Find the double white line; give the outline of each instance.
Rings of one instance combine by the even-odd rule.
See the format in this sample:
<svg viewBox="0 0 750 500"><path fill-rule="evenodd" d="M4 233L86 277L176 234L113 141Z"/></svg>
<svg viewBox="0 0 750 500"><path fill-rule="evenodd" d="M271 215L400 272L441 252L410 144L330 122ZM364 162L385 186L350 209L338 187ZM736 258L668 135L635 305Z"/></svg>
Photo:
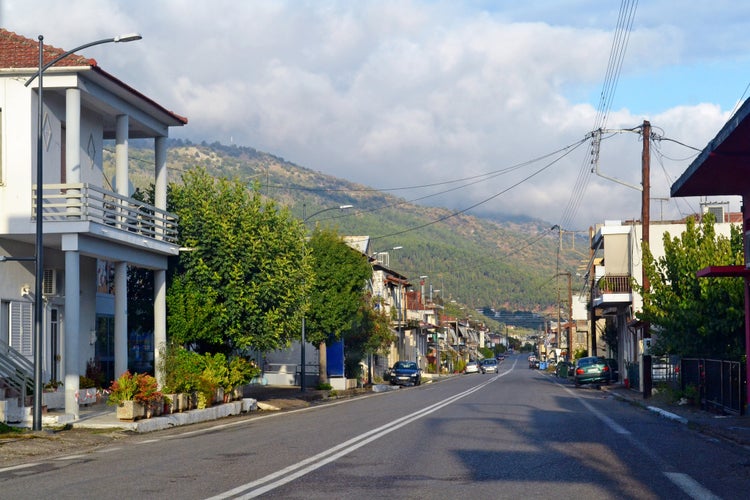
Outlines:
<svg viewBox="0 0 750 500"><path fill-rule="evenodd" d="M406 425L422 418L459 400L479 390L499 377L509 373L509 371L490 379L472 388L406 416L400 418L376 428L304 460L256 480L237 487L210 498L209 500L236 498L247 499L256 497L297 479L318 469Z"/></svg>

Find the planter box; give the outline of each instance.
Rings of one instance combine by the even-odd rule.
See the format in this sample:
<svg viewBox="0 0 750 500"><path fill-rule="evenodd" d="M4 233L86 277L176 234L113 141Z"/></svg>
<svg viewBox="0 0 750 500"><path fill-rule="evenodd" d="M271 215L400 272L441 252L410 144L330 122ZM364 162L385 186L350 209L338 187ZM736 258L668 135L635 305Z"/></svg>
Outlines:
<svg viewBox="0 0 750 500"><path fill-rule="evenodd" d="M42 404L47 407L48 410L61 409L65 407L65 394L64 390L59 390L52 392L42 392Z"/></svg>
<svg viewBox="0 0 750 500"><path fill-rule="evenodd" d="M135 401L125 401L117 406L116 413L117 418L121 420L127 420L132 421L141 418L145 415L145 406L142 404Z"/></svg>
<svg viewBox="0 0 750 500"><path fill-rule="evenodd" d="M97 388L86 388L84 389L79 389L78 394L78 401L79 405L88 405L93 404L97 402Z"/></svg>

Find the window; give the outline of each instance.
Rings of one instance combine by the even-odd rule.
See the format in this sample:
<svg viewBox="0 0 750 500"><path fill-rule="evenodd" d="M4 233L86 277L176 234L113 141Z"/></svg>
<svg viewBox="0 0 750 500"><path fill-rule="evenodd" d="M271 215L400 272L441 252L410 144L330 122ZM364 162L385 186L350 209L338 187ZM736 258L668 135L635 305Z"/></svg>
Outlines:
<svg viewBox="0 0 750 500"><path fill-rule="evenodd" d="M17 350L21 354L30 358L33 357L33 308L31 302L12 301L10 304L10 346Z"/></svg>

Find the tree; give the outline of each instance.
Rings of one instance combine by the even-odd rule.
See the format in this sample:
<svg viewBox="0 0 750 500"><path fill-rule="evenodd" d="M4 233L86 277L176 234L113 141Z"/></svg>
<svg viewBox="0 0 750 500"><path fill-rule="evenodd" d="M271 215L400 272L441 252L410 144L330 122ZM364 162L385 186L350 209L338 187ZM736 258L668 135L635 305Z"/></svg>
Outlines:
<svg viewBox="0 0 750 500"><path fill-rule="evenodd" d="M697 278L696 271L711 265L736 265L744 263L741 228L732 225L730 238L716 235L713 216L707 213L699 226L693 218L688 219L686 228L679 238L670 239L669 233L664 235L665 256L655 259L647 246L644 246L644 263L651 290L644 294L643 287L636 287L643 296L644 303L642 312L638 314L638 318L653 325L657 333L654 347L654 352L678 354L685 356L711 356L734 359L738 359L744 351L744 295L742 278Z"/></svg>
<svg viewBox="0 0 750 500"><path fill-rule="evenodd" d="M344 336L345 342L345 366L347 378L358 378L362 376L360 368L360 361L369 355L380 353L385 354L397 337L390 331L391 320L382 307L382 297L373 297L368 293L362 295L359 309L352 327Z"/></svg>
<svg viewBox="0 0 750 500"><path fill-rule="evenodd" d="M327 383L325 348L327 342L338 340L355 327L365 291L365 283L372 275L372 269L366 256L347 245L334 230L316 228L308 243L308 248L313 261L315 278L309 297L309 306L306 318L306 340L319 346L320 366L320 383Z"/></svg>
<svg viewBox="0 0 750 500"><path fill-rule="evenodd" d="M228 352L252 348L263 352L285 346L299 329L310 276L310 260L305 252L302 223L291 217L287 209L278 209L274 202L263 200L257 188L250 191L241 182L212 178L202 169L194 169L183 174L183 186L172 186L172 208L180 219L180 243L188 250L181 253L179 264L167 294L170 339L185 344L193 344L199 351Z"/></svg>

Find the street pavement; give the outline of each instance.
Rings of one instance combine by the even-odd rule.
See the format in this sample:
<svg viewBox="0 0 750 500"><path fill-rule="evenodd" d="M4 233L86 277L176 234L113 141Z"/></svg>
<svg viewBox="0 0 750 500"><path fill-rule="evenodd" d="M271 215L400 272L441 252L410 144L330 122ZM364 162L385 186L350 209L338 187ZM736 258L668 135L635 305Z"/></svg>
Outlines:
<svg viewBox="0 0 750 500"><path fill-rule="evenodd" d="M683 405L670 401L665 395L656 393L650 398L644 399L642 393L625 387L621 384L601 385L601 389L616 398L641 407L662 417L709 435L745 446L750 446L750 417L743 415L717 414L689 405ZM193 418L178 420L173 414L134 422L123 422L117 419L114 408L106 405L94 405L81 410L81 419L71 424L75 428L116 428L139 432L148 432L162 428L221 418L231 413L216 410L229 405L220 405L204 410L192 410L186 413L193 415ZM264 386L248 386L243 397L254 400L258 403L258 407L249 407L249 411L280 411L300 408L332 399L355 396L371 392L368 388L336 392L309 390L302 393L298 387ZM166 425L153 425L148 421L160 421Z"/></svg>
<svg viewBox="0 0 750 500"><path fill-rule="evenodd" d="M644 398L642 393L625 387L621 384L613 384L605 386L601 386L601 390L606 391L614 397L641 407L662 417L672 420L704 434L744 446L750 446L750 418L746 415L721 414L701 409L699 407L686 404L680 404L670 401L665 395L655 394L650 398Z"/></svg>

